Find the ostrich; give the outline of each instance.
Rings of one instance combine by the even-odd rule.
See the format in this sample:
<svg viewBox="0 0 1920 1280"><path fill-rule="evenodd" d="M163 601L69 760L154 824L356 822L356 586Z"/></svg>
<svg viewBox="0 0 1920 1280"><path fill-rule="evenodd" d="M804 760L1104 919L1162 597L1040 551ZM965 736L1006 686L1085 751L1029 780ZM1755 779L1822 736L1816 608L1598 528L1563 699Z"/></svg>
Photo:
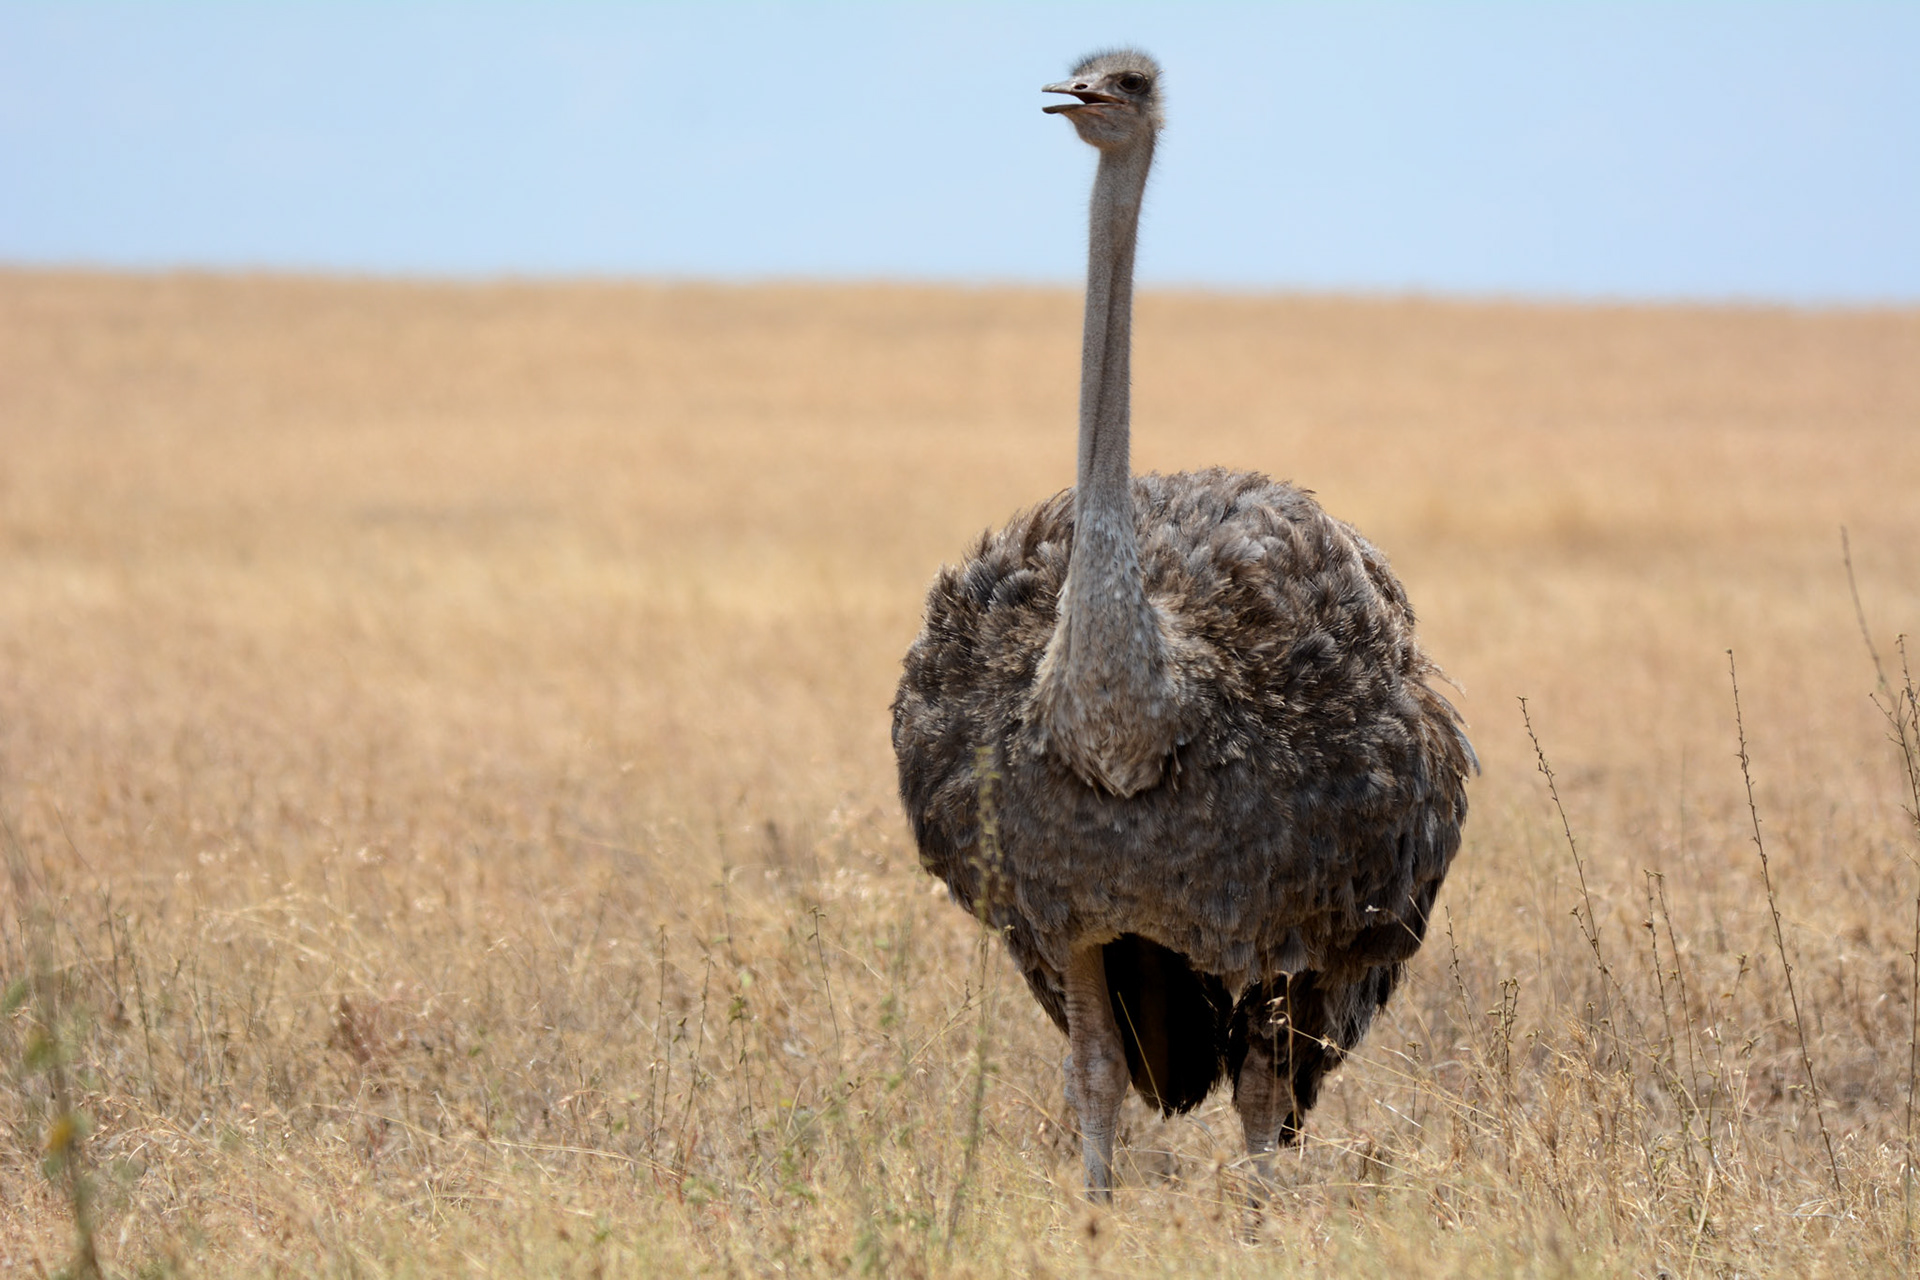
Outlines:
<svg viewBox="0 0 1920 1280"><path fill-rule="evenodd" d="M1293 1142L1323 1078L1359 1040L1421 942L1436 893L1458 847L1466 775L1478 765L1457 712L1432 685L1440 673L1415 639L1413 613L1384 556L1352 527L1325 514L1307 492L1254 473L1223 470L1131 477L1129 373L1132 276L1139 209L1161 121L1158 65L1139 51L1095 54L1046 91L1078 99L1052 104L1100 154L1091 207L1076 484L979 539L965 563L938 574L891 711L901 791L924 866L1001 935L1040 1005L1069 1038L1065 1093L1078 1118L1088 1195L1111 1200L1114 1135L1128 1083L1167 1115L1191 1109L1228 1078L1259 1186L1270 1183L1275 1149Z"/></svg>

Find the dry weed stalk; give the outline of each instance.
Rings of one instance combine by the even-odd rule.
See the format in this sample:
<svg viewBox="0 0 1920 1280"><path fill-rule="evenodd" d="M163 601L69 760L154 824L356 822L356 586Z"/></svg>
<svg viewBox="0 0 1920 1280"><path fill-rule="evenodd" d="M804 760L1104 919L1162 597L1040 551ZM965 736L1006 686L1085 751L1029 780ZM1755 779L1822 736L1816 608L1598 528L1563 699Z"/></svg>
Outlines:
<svg viewBox="0 0 1920 1280"><path fill-rule="evenodd" d="M1909 1032L1906 1102L1904 1116L1902 1177L1903 1233L1907 1260L1912 1264L1915 1245L1913 1208L1914 1154L1913 1144L1916 1076L1920 1076L1920 894L1915 897L1913 945L1908 954L1911 963L1908 1010Z"/></svg>
<svg viewBox="0 0 1920 1280"><path fill-rule="evenodd" d="M1500 980L1501 1001L1495 1008L1481 1011L1469 991L1460 964L1459 950L1450 906L1445 909L1450 971L1474 1054L1473 1073L1484 1094L1499 1094L1503 1163L1510 1173L1516 1144L1514 1117L1518 1101L1512 1073L1512 1034L1517 1011L1518 981L1512 978ZM1483 1069L1490 1069L1498 1085L1497 1090L1486 1088ZM1485 1045L1481 1041L1483 1020L1493 1019L1494 1027L1485 1030ZM1465 1108L1470 1115L1478 1109L1470 1104Z"/></svg>
<svg viewBox="0 0 1920 1280"><path fill-rule="evenodd" d="M1609 1002L1601 1011L1602 1020L1608 1023L1615 1039L1616 1052L1625 1057L1619 1037L1620 1029L1611 1016L1611 1002L1616 984L1603 954L1585 866L1558 791L1556 777L1532 724L1526 698L1521 696L1518 701L1522 714L1524 726L1535 755L1537 771L1544 777L1575 869L1581 896L1573 915L1591 952L1596 970L1601 980L1602 999Z"/></svg>
<svg viewBox="0 0 1920 1280"><path fill-rule="evenodd" d="M1830 1134L1821 1104L1822 1096L1816 1080L1791 963L1785 946L1780 914L1754 795L1733 650L1727 651L1739 749L1738 753L1754 845L1758 853L1767 903L1778 954L1783 966L1784 982L1793 1014L1795 1032L1809 1093L1809 1103L1816 1117L1839 1207L1845 1209L1846 1199Z"/></svg>
<svg viewBox="0 0 1920 1280"><path fill-rule="evenodd" d="M1877 692L1869 698L1887 725L1889 737L1896 749L1908 793L1905 809L1915 836L1920 838L1920 701L1908 659L1905 633L1895 638L1901 661L1901 684L1897 687L1891 684L1864 612L1852 559L1848 529L1840 527L1843 564L1859 631L1875 671ZM1914 1225L1914 1133L1916 1085L1920 1085L1920 889L1915 890L1913 941L1909 956L1908 1051L1904 1116L1902 1184L1904 1250L1909 1266L1913 1263L1916 1245ZM1920 871L1920 858L1909 852L1908 860Z"/></svg>
<svg viewBox="0 0 1920 1280"><path fill-rule="evenodd" d="M1702 1193L1703 1214L1716 1160L1713 1122L1715 1101L1721 1082L1717 1075L1710 1076L1704 1102L1702 1103L1696 1045L1701 1035L1694 1019L1684 963L1674 931L1672 912L1667 899L1664 873L1652 872L1650 877L1655 889L1659 918L1665 927L1682 1016L1688 1065L1688 1098L1690 1109L1686 1119L1686 1133L1692 1138L1692 1122L1697 1115L1701 1121L1699 1140L1704 1149L1706 1167Z"/></svg>
<svg viewBox="0 0 1920 1280"><path fill-rule="evenodd" d="M1631 1003L1604 957L1585 868L1558 790L1555 774L1531 722L1526 697L1519 700L1525 730L1534 751L1538 771L1544 778L1578 877L1582 902L1573 912L1591 952L1600 981L1603 1002L1602 1018L1612 1036L1615 1056L1625 1076L1631 1114L1647 1176L1649 1192L1659 1183L1632 1056L1631 1028L1620 1025L1631 1020Z"/></svg>
<svg viewBox="0 0 1920 1280"><path fill-rule="evenodd" d="M834 1001L831 977L821 932L824 914L815 903L809 909L814 927L811 938L815 945L830 1022L834 1035L836 1055L845 1054L839 1022L838 1012Z"/></svg>
<svg viewBox="0 0 1920 1280"><path fill-rule="evenodd" d="M1655 884L1657 873L1645 868L1643 874L1647 911L1643 924L1648 936L1651 964L1665 1037L1661 1055L1650 1054L1653 1070L1671 1096L1681 1103L1683 1151L1694 1180L1697 1184L1701 1177L1694 1148L1694 1120L1699 1111L1697 1076L1691 1072L1685 1082L1679 1078L1677 1036L1670 1009L1665 970L1660 957ZM1692 1039L1689 1031L1686 1049L1690 1069L1692 1064ZM1676 986L1678 982L1677 949L1674 953Z"/></svg>

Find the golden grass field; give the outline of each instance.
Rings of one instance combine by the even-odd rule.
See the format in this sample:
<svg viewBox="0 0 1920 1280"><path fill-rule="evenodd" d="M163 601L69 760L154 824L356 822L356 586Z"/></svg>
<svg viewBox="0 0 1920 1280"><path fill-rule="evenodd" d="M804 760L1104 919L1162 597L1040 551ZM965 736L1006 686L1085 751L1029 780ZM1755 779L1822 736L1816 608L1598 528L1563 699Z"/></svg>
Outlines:
<svg viewBox="0 0 1920 1280"><path fill-rule="evenodd" d="M1145 296L1137 330L1135 467L1247 466L1299 481L1389 551L1484 758L1462 851L1404 991L1324 1097L1265 1214L1246 1210L1237 1124L1225 1096L1171 1123L1128 1101L1122 1188L1111 1211L1083 1202L1055 1034L997 950L918 868L895 796L887 705L930 578L980 531L1071 481L1080 316L1073 292L844 286L449 285L0 271L0 807L9 875L0 913L0 1274L84 1273L77 1213L110 1275L1772 1276L1910 1273L1912 1022L1919 839L1840 555L1846 525L1867 624L1897 686L1896 634L1920 631L1920 313ZM1801 1016L1789 1003L1738 758L1727 650L1735 650L1753 788ZM1520 716L1523 695L1580 849L1576 867Z"/></svg>

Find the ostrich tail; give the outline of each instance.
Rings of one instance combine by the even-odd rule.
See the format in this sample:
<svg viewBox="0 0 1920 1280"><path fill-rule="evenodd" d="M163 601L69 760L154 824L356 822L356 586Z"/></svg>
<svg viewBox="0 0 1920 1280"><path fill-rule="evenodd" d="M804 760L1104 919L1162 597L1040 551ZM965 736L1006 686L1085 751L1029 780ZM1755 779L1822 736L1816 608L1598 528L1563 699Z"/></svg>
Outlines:
<svg viewBox="0 0 1920 1280"><path fill-rule="evenodd" d="M1221 980L1196 971L1181 954L1138 935L1126 934L1103 947L1106 978L1133 1085L1142 1096L1169 1115L1189 1110L1201 1103L1221 1077L1231 999Z"/></svg>

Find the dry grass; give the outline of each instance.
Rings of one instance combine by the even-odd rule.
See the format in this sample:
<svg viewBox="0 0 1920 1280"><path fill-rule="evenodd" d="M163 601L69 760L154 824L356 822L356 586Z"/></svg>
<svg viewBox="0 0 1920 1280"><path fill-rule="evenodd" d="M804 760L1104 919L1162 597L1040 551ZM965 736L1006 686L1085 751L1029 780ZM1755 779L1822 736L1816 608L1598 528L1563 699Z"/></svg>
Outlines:
<svg viewBox="0 0 1920 1280"><path fill-rule="evenodd" d="M111 1274L597 1274L1630 1275L1885 1274L1904 1267L1917 837L1838 553L1847 524L1867 618L1898 684L1892 634L1920 629L1920 315L1151 297L1141 306L1137 466L1241 464L1304 481L1389 549L1464 697L1485 762L1464 850L1406 991L1325 1098L1264 1222L1240 1210L1236 1127L1224 1099L1171 1124L1128 1104L1125 1185L1111 1214L1084 1205L1061 1097L1060 1042L997 954L918 870L894 799L885 707L931 571L980 529L1070 480L1078 305L1067 293L853 288L458 287L0 273L0 802L12 875L0 920L0 1272L73 1269L79 1189ZM1741 774L1725 651L1736 649L1751 779L1781 921L1777 949ZM1581 858L1577 872L1515 699L1525 695Z"/></svg>

